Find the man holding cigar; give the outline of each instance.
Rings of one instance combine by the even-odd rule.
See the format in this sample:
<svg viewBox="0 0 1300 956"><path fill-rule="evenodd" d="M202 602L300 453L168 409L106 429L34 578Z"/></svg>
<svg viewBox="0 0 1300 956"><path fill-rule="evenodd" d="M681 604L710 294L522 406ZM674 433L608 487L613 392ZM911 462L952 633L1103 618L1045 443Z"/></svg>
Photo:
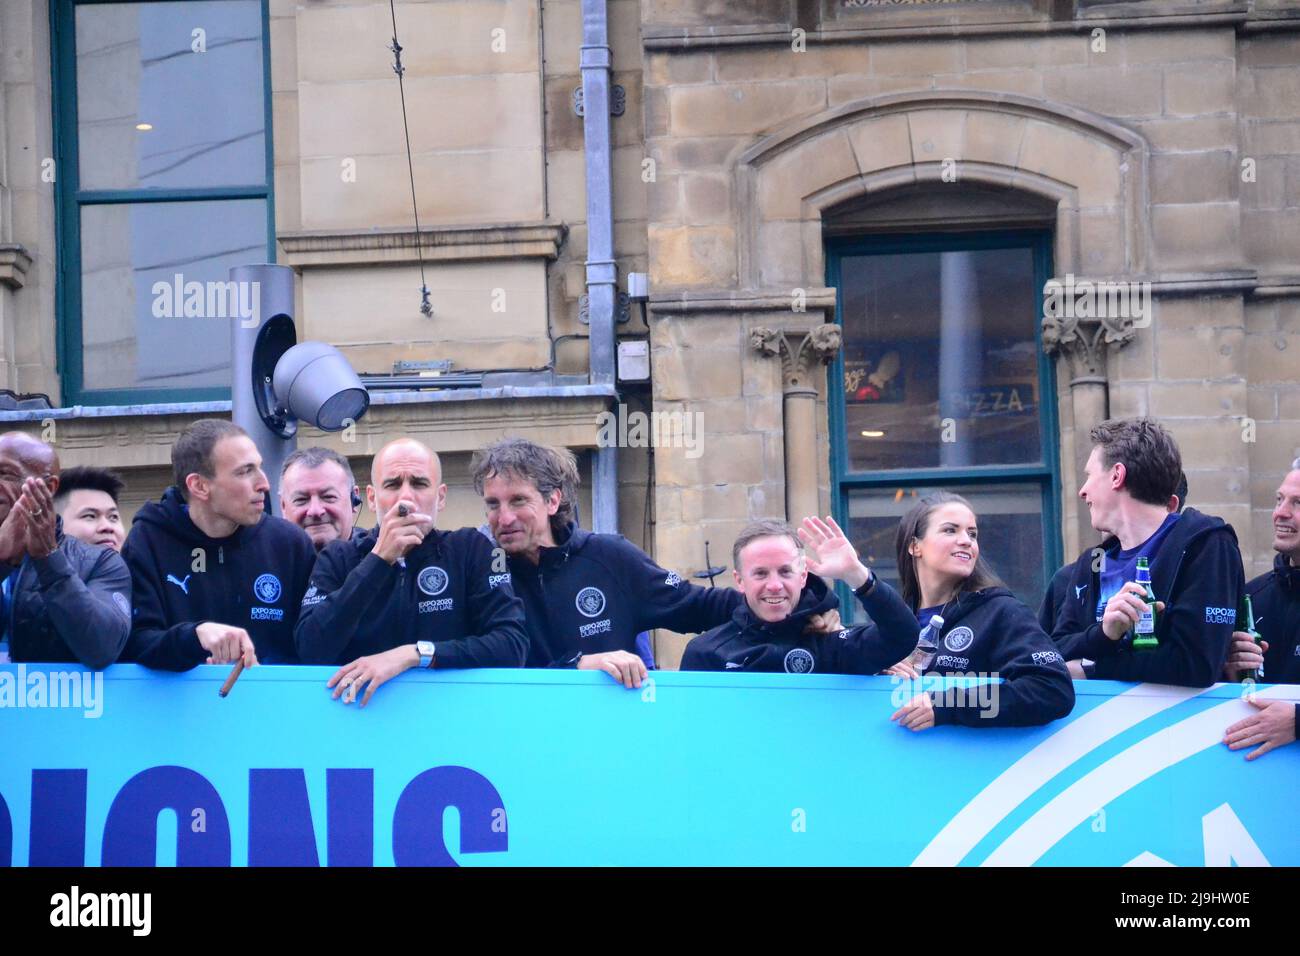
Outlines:
<svg viewBox="0 0 1300 956"><path fill-rule="evenodd" d="M379 525L354 541L335 540L320 553L294 635L302 662L342 665L326 684L347 704L360 697L364 706L379 686L410 668L521 667L528 651L523 606L510 588L509 575L494 571L492 545L476 529L449 531L435 529L436 517L446 502L439 458L418 440L398 439L382 447L372 462L372 483L365 488L369 506L380 518Z"/></svg>
<svg viewBox="0 0 1300 956"><path fill-rule="evenodd" d="M265 511L268 482L255 444L241 427L225 420L201 419L185 430L171 449L174 483L158 502L147 503L136 516L122 552L133 580L134 616L132 633L122 659L161 669L183 671L202 663L296 663L292 636L300 602L316 556L309 537L298 527Z"/></svg>
<svg viewBox="0 0 1300 956"><path fill-rule="evenodd" d="M0 638L8 638L10 659L15 662L77 662L96 670L116 661L127 641L131 625L131 579L125 564L114 549L87 544L65 533L53 502L60 482L60 463L52 447L19 431L0 434L0 575L3 579L3 602L0 608Z"/></svg>

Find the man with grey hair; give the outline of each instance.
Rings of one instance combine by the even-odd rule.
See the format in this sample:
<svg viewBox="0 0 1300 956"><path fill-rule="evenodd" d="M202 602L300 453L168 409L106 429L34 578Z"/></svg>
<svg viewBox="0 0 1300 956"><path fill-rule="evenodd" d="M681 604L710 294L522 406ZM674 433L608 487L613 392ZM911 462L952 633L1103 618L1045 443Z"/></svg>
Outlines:
<svg viewBox="0 0 1300 956"><path fill-rule="evenodd" d="M855 549L833 519L806 518L798 532L782 521L764 520L745 527L733 546L734 577L744 602L729 621L690 641L681 663L681 670L810 673L874 674L907 656L917 644L916 618L896 591L876 577L859 559ZM813 615L826 613L838 606L837 598L823 577L846 581L875 623L846 628L833 635L808 633L806 624Z"/></svg>
<svg viewBox="0 0 1300 956"><path fill-rule="evenodd" d="M280 489L280 506L284 518L302 528L308 535L318 553L334 540L353 541L361 532L353 526L362 500L347 458L332 449L318 446L295 450L283 463Z"/></svg>
<svg viewBox="0 0 1300 956"><path fill-rule="evenodd" d="M1227 681L1239 681L1243 672L1263 670L1261 677L1263 683L1300 683L1300 459L1296 459L1277 490L1273 515L1273 546L1276 553L1273 570L1250 581L1245 590L1251 597L1256 629L1263 640L1258 648L1246 632L1234 631L1223 676ZM1256 712L1227 728L1224 741L1230 749L1255 748L1245 757L1248 761L1296 740L1297 717L1300 706L1289 701L1260 699L1252 695L1247 699Z"/></svg>
<svg viewBox="0 0 1300 956"><path fill-rule="evenodd" d="M620 535L593 533L577 527L573 508L579 479L575 457L566 449L549 447L521 438L506 438L476 452L470 468L476 489L483 497L489 530L505 555L514 590L524 600L530 642L527 667L567 667L602 670L628 688L640 687L653 663L647 649L638 648L637 635L657 627L690 634L706 630L727 621L744 600L736 590L696 587L660 565ZM838 616L827 622L819 617L814 626L838 627Z"/></svg>

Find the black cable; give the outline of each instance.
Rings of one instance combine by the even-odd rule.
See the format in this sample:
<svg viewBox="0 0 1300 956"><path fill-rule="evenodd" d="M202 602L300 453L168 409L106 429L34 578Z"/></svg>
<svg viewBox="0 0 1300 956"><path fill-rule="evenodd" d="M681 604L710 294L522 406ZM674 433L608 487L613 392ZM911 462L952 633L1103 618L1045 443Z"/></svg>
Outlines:
<svg viewBox="0 0 1300 956"><path fill-rule="evenodd" d="M416 247L421 277L421 301L420 312L427 317L431 317L432 311L430 300L430 292L427 285L422 254L418 207L413 171L413 164L404 91L404 68L401 63L400 55L403 48L398 44L394 0L390 0L390 13L392 18L393 38L390 48L395 57L394 70L399 80L399 89L405 138L415 226Z"/></svg>
<svg viewBox="0 0 1300 956"><path fill-rule="evenodd" d="M652 552L651 529L653 522L652 514L654 463L654 450L651 446L647 451L647 475L645 505L644 511L642 544L644 550L648 553Z"/></svg>

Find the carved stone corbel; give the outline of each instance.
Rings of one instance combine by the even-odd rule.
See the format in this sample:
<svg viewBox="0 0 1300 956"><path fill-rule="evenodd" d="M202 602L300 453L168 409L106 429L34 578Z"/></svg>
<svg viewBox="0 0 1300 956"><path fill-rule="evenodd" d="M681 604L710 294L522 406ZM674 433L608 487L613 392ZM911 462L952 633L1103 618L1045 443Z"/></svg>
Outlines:
<svg viewBox="0 0 1300 956"><path fill-rule="evenodd" d="M1106 383L1106 358L1111 347L1123 348L1137 336L1132 319L1128 317L1083 318L1059 315L1045 317L1042 322L1042 334L1043 348L1049 356L1065 356L1069 364L1071 373L1071 386L1078 384Z"/></svg>
<svg viewBox="0 0 1300 956"><path fill-rule="evenodd" d="M782 367L783 391L788 395L794 392L818 392L812 373L832 360L842 344L842 330L837 324L825 323L808 330L777 330L765 327L754 328L750 337L751 346L761 354L768 356L780 356ZM790 336L801 335L797 345L791 347Z"/></svg>

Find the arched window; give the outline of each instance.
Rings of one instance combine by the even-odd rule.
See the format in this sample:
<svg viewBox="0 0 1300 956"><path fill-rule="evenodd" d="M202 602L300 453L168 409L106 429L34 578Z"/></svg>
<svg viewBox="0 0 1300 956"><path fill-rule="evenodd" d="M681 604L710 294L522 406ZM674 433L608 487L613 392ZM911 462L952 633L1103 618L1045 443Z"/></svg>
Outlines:
<svg viewBox="0 0 1300 956"><path fill-rule="evenodd" d="M1039 199L985 187L953 187L952 194L932 184L926 189L899 191L825 216L827 283L837 289L836 320L843 328L843 347L832 369L829 408L835 509L852 542L886 581L898 582L894 538L898 522L919 496L937 488L957 492L971 500L979 519L981 553L1023 601L1036 608L1061 557L1056 390L1052 363L1041 349L1042 287L1051 273L1053 207ZM843 604L860 616L852 601Z"/></svg>

